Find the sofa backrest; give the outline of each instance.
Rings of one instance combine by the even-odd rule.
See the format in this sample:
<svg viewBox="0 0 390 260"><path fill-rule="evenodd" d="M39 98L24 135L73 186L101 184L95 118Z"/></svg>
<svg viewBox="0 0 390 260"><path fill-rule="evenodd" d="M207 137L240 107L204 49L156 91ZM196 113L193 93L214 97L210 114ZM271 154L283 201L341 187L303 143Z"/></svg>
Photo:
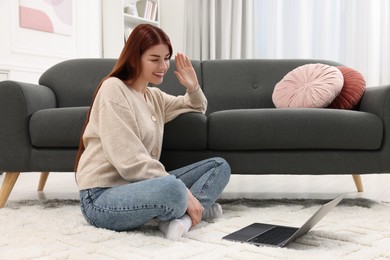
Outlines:
<svg viewBox="0 0 390 260"><path fill-rule="evenodd" d="M210 60L202 61L202 71L203 89L208 101L208 114L217 111L231 109L271 108L275 107L272 100L272 95L275 85L290 71L299 66L311 63L321 63L336 66L341 64L332 61L301 59L242 59L240 60Z"/></svg>
<svg viewBox="0 0 390 260"><path fill-rule="evenodd" d="M43 73L39 80L39 84L49 87L56 95L58 107L71 107L88 106L90 105L95 91L101 80L109 74L114 66L117 59L74 59L62 62L55 65ZM183 95L186 91L180 84L173 72L176 68L174 60L171 60L169 70L166 75L162 84L157 87L168 93L174 95ZM199 82L201 82L201 67L199 61L192 61L194 69L197 74Z"/></svg>
<svg viewBox="0 0 390 260"><path fill-rule="evenodd" d="M68 60L57 64L50 68L42 74L39 80L39 84L46 86L52 89L57 99L57 107L69 107L90 106L94 92L100 82L112 69L117 59L96 59L78 59Z"/></svg>
<svg viewBox="0 0 390 260"><path fill-rule="evenodd" d="M331 61L307 59L243 59L241 60L207 60L200 62L196 60L192 61L193 66L201 85L208 100L208 114L217 111L231 109L260 108L273 108L275 107L272 101L272 95L275 85L290 71L299 66L310 63L322 63L335 66L342 64ZM112 69L117 59L97 59L75 59L62 62L55 65L42 74L39 80L39 84L51 88L56 95L58 107L70 107L89 106L92 100L94 91L100 82ZM180 84L173 72L176 68L174 60L171 60L170 68L166 75L162 84L157 86L167 93L174 95L181 95L185 93L184 89Z"/></svg>

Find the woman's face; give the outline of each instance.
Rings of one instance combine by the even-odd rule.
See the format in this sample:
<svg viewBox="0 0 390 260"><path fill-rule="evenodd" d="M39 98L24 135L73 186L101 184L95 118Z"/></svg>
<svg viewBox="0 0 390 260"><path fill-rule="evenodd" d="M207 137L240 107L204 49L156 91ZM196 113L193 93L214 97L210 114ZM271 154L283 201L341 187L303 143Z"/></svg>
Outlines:
<svg viewBox="0 0 390 260"><path fill-rule="evenodd" d="M156 85L161 84L164 76L169 68L170 64L169 60L170 54L168 46L163 44L162 44L151 47L141 56L141 74L138 80L144 81L146 84L149 82Z"/></svg>

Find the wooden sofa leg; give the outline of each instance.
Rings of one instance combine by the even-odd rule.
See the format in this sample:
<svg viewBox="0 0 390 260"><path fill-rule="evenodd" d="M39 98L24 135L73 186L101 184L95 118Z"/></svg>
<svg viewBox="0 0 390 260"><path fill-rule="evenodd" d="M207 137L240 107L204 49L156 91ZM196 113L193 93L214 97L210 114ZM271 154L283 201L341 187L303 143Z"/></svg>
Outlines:
<svg viewBox="0 0 390 260"><path fill-rule="evenodd" d="M362 183L361 176L357 174L356 174L352 175L352 176L355 183L356 189L357 187L358 192L362 192L364 191Z"/></svg>
<svg viewBox="0 0 390 260"><path fill-rule="evenodd" d="M4 177L0 192L0 208L3 208L5 205L14 186L20 174L20 172L6 172L6 174Z"/></svg>
<svg viewBox="0 0 390 260"><path fill-rule="evenodd" d="M50 172L41 172L40 178L38 186L37 191L43 191L44 188L48 177Z"/></svg>

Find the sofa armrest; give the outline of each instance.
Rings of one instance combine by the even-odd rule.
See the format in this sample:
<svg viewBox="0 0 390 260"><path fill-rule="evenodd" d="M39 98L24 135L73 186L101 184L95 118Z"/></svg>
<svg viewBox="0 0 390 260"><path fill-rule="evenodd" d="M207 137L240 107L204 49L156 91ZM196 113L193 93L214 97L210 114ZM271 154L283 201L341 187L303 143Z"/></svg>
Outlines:
<svg viewBox="0 0 390 260"><path fill-rule="evenodd" d="M380 148L378 156L380 156L381 166L383 172L387 171L390 167L390 110L390 85L383 85L385 86L371 87L367 88L361 100L360 104L358 108L359 111L371 113L376 115L382 119L383 123L383 136L382 147Z"/></svg>
<svg viewBox="0 0 390 260"><path fill-rule="evenodd" d="M363 95L358 108L359 111L371 113L376 115L385 120L385 117L389 117L387 119L390 124L390 85L384 85L386 86L372 87L366 88L364 95Z"/></svg>
<svg viewBox="0 0 390 260"><path fill-rule="evenodd" d="M38 110L56 107L56 99L52 90L44 86L27 83L12 81L0 81L0 171L30 171L30 165L31 151L32 147L29 132L29 120L31 115Z"/></svg>

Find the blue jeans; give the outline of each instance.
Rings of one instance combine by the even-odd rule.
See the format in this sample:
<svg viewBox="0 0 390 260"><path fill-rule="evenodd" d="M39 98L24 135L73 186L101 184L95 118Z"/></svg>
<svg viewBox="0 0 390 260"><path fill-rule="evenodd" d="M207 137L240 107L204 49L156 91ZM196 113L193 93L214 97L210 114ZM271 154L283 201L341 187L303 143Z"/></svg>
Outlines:
<svg viewBox="0 0 390 260"><path fill-rule="evenodd" d="M134 229L141 226L152 219L157 218L161 221L168 221L174 219L179 218L185 214L187 210L187 187L203 206L206 211L216 200L228 183L230 176L230 167L224 159L216 157L204 160L179 169L171 171L169 176L160 177L110 188L93 188L80 191L80 198L81 210L86 220L92 225L102 228L118 231L124 231Z"/></svg>

